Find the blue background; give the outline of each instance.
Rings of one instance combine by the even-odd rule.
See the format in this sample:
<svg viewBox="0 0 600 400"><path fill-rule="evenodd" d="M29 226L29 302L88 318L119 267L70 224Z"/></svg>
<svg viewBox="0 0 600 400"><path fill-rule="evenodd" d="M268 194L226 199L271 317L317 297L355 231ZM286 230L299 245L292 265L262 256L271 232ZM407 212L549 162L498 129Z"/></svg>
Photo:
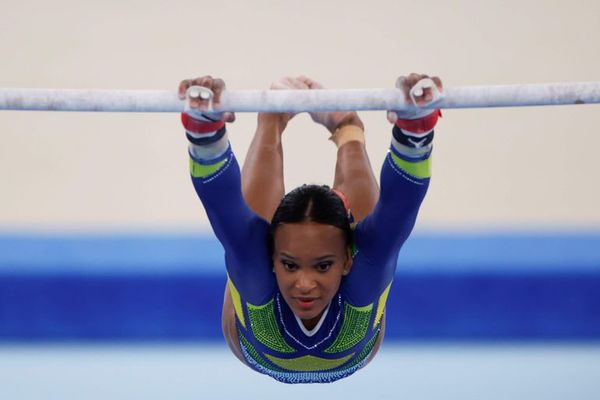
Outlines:
<svg viewBox="0 0 600 400"><path fill-rule="evenodd" d="M210 235L144 235L140 234L64 235L0 234L0 342L68 341L187 342L221 341L220 315L225 279L222 248ZM540 233L448 234L413 235L402 250L396 276L388 302L386 341L587 341L600 339L600 233L589 232L565 234Z"/></svg>

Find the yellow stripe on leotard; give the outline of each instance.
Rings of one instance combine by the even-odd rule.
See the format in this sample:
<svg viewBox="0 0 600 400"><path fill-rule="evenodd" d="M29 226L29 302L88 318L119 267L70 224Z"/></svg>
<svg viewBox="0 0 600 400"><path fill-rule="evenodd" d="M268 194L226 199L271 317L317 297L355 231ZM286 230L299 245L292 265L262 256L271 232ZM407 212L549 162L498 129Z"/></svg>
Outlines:
<svg viewBox="0 0 600 400"><path fill-rule="evenodd" d="M196 162L190 158L190 173L193 178L204 178L213 174L219 170L226 162L228 160L222 160L214 164L208 165L204 165Z"/></svg>
<svg viewBox="0 0 600 400"><path fill-rule="evenodd" d="M416 162L412 162L406 161L402 159L392 152L391 151L391 156L393 161L395 165L404 171L413 176L417 178L429 178L431 175L431 158Z"/></svg>
<svg viewBox="0 0 600 400"><path fill-rule="evenodd" d="M391 286L391 281L381 295L378 302L376 314L375 319L373 325L373 330L379 323L384 313L385 307Z"/></svg>
<svg viewBox="0 0 600 400"><path fill-rule="evenodd" d="M274 305L274 299L271 299L268 303L258 306L246 303L250 326L254 336L257 340L270 349L282 353L291 353L296 352L294 348L287 344L279 329L275 316Z"/></svg>
<svg viewBox="0 0 600 400"><path fill-rule="evenodd" d="M232 281L228 277L228 284L232 301L236 315L241 325L246 329L246 325L242 306L240 294L239 293Z"/></svg>
<svg viewBox="0 0 600 400"><path fill-rule="evenodd" d="M352 358L355 352L344 357L335 359L328 359L306 355L301 357L286 359L273 356L268 354L264 354L271 362L277 366L286 370L300 372L307 372L333 369L340 366Z"/></svg>
<svg viewBox="0 0 600 400"><path fill-rule="evenodd" d="M356 345L358 343L367 335L369 323L372 314L373 304L361 307L355 307L346 302L344 306L344 314L343 323L339 333L335 340L328 348L324 350L327 353L337 353L345 351Z"/></svg>

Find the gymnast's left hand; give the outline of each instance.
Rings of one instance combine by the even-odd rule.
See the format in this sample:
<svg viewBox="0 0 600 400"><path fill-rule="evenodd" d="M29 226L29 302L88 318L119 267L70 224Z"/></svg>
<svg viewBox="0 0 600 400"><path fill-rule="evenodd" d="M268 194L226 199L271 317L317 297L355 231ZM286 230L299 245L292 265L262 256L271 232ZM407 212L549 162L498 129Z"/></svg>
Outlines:
<svg viewBox="0 0 600 400"><path fill-rule="evenodd" d="M347 125L354 125L364 130L364 126L360 118L356 112L352 111L345 111L343 112L311 112L310 115L314 122L327 128L328 131L333 134L337 129ZM311 89L325 89L319 82L305 76L299 76L297 79L301 81Z"/></svg>
<svg viewBox="0 0 600 400"><path fill-rule="evenodd" d="M189 87L194 86L201 86L210 89L214 94L212 101L213 107L218 108L220 101L222 92L225 90L226 86L223 79L217 78L216 79L209 75L192 79L187 79L180 82L178 90L178 95L181 100L186 100L186 92ZM190 98L189 103L190 108L194 109L202 113L207 113L210 102L209 100ZM227 122L231 122L235 121L235 114L231 112L224 112L219 115L221 120ZM214 115L214 112L209 115Z"/></svg>
<svg viewBox="0 0 600 400"><path fill-rule="evenodd" d="M298 77L291 77L287 76L289 77L284 77L272 83L270 87L271 90L304 90L309 89L308 85L302 80ZM267 118L276 118L285 126L297 113L259 113L259 120Z"/></svg>

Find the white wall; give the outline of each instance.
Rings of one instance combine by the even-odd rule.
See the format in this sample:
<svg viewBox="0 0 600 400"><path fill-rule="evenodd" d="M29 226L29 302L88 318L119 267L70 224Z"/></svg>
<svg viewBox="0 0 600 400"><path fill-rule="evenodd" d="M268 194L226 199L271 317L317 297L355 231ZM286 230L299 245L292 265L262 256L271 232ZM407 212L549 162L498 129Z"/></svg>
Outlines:
<svg viewBox="0 0 600 400"><path fill-rule="evenodd" d="M286 74L306 74L333 88L391 87L397 75L419 70L441 76L447 86L458 85L600 80L600 53L596 49L600 31L600 1L400 1L396 0L274 1L146 1L0 0L0 87L174 89L181 79L209 73L224 78L231 89L267 88L271 81ZM186 142L177 115L4 112L0 112L0 230L205 230L209 227L187 177ZM600 143L600 105L582 106L446 111L437 131L432 187L421 212L420 229L566 228L600 228L600 162L594 155ZM287 188L306 182L332 182L335 151L324 130L312 124L307 116L301 114L289 125L285 143ZM378 169L389 143L390 129L383 112L363 113L373 165ZM241 162L252 135L256 116L242 113L228 131Z"/></svg>

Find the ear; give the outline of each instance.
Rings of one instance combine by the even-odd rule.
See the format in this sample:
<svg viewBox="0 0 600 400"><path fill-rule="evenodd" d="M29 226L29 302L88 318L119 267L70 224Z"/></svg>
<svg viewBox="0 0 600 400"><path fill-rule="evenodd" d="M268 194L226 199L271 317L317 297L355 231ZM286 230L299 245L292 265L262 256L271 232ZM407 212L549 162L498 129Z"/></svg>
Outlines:
<svg viewBox="0 0 600 400"><path fill-rule="evenodd" d="M346 258L344 266L342 275L345 276L349 274L351 270L353 262L352 253L352 249L349 247L347 250Z"/></svg>

